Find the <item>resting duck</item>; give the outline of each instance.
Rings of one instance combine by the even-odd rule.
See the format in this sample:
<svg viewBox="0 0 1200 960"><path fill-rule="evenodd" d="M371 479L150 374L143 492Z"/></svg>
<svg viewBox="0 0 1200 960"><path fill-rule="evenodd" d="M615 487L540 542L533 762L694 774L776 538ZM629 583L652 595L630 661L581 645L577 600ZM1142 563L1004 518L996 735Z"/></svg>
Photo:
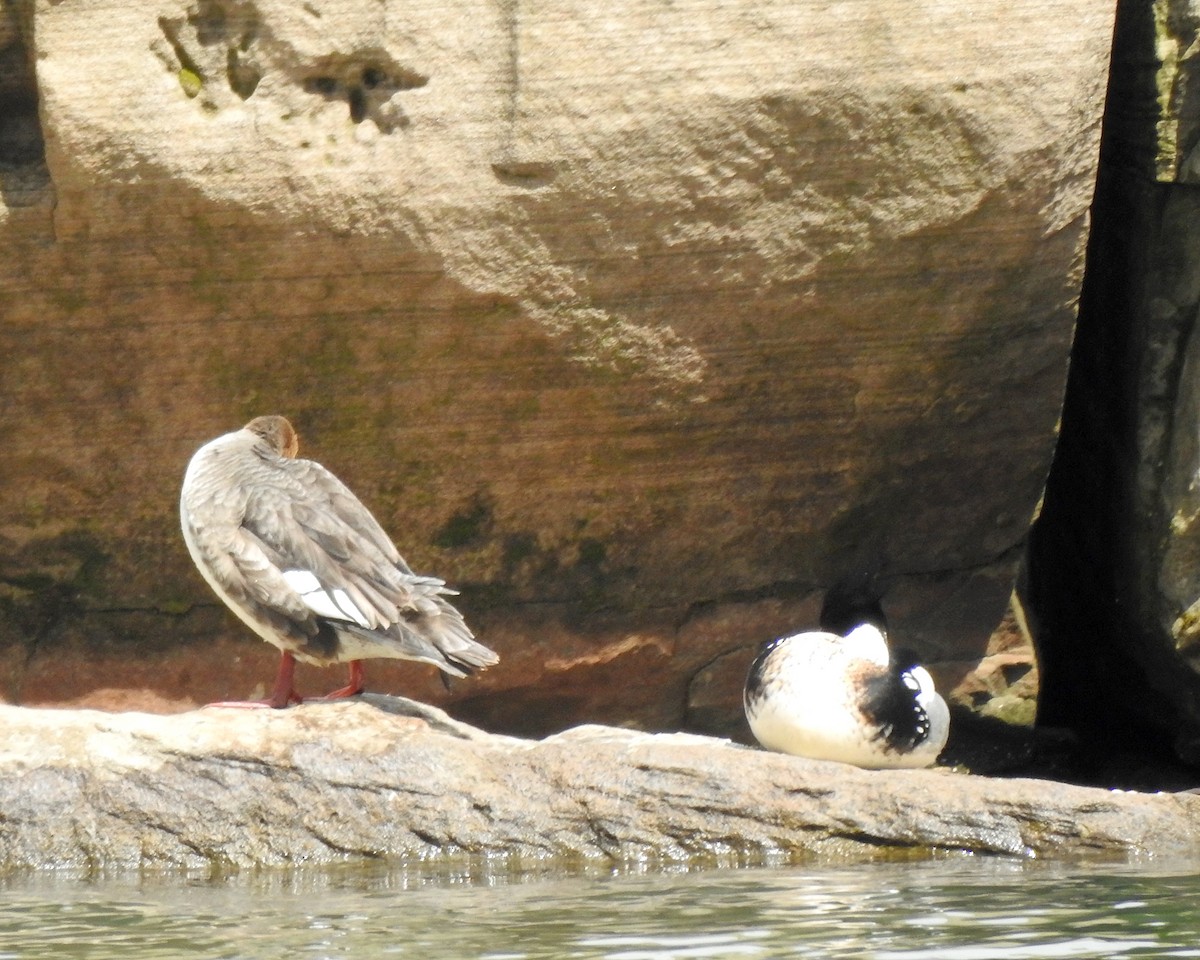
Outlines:
<svg viewBox="0 0 1200 960"><path fill-rule="evenodd" d="M764 644L749 670L744 693L744 707L753 734L768 749L815 759L834 760L872 769L925 767L933 763L947 742L950 715L944 699L936 692L931 676L909 653L889 653L881 609L876 613L860 610L853 627L835 632L828 629L786 636ZM827 604L822 626L831 622Z"/></svg>
<svg viewBox="0 0 1200 960"><path fill-rule="evenodd" d="M474 640L460 613L444 597L453 593L441 579L414 574L370 512L340 480L316 462L296 458L299 440L290 422L282 416L263 416L202 446L191 459L183 483L180 505L183 534L191 557L213 591L251 629L283 652L274 689L263 705L279 708L302 701L292 685L296 660L321 665L349 662L349 685L328 695L332 698L356 695L363 690L363 658L399 658L430 663L458 678L498 662L497 654Z"/></svg>

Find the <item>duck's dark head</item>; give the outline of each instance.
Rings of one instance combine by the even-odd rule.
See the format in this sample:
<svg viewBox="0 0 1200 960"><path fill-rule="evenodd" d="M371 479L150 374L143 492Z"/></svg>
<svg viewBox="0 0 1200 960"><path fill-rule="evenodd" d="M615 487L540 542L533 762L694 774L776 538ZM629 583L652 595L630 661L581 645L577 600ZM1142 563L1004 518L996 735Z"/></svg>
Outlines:
<svg viewBox="0 0 1200 960"><path fill-rule="evenodd" d="M843 637L856 627L865 624L870 624L887 635L887 624L881 603L885 588L878 574L851 574L836 582L826 593L820 617L820 624L822 629Z"/></svg>

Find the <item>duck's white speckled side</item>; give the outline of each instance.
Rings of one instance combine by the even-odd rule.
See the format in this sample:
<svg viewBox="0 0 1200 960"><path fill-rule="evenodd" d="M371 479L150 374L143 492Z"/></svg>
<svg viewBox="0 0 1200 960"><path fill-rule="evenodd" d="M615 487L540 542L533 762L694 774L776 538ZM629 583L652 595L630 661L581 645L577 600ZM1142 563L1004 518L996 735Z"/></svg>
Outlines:
<svg viewBox="0 0 1200 960"><path fill-rule="evenodd" d="M949 712L926 669L903 658L893 658L881 629L868 623L859 625L844 636L824 631L804 632L766 643L749 670L744 697L746 715L755 737L767 749L817 759L840 761L867 768L918 768L933 764L946 742L949 729Z"/></svg>

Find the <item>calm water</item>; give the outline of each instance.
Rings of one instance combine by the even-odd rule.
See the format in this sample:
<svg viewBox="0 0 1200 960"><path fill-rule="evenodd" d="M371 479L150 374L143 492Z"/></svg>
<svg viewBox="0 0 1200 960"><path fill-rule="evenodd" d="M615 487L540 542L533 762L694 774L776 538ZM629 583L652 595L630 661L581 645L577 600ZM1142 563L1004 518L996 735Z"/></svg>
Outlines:
<svg viewBox="0 0 1200 960"><path fill-rule="evenodd" d="M462 958L608 958L612 960L684 960L688 958L852 957L879 960L1020 960L1024 958L1200 957L1200 864L1083 867L966 858L928 863L744 870L520 880L474 879L445 870L424 872L383 867L268 873L217 880L190 880L179 875L99 880L33 874L0 881L0 959L5 960L196 958Z"/></svg>

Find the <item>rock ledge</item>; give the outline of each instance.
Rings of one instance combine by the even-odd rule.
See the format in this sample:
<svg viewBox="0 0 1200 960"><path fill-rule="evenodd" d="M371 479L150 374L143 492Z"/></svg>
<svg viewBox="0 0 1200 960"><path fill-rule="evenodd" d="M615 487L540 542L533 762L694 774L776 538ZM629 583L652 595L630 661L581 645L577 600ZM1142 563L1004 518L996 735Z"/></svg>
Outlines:
<svg viewBox="0 0 1200 960"><path fill-rule="evenodd" d="M176 716L0 707L0 867L241 866L330 861L356 857L431 860L467 855L511 862L744 863L924 855L952 851L1024 856L1158 855L1192 853L1200 849L1200 795L1120 792L1033 780L959 776L947 770L870 772L832 763L805 761L689 734L653 734L589 725L538 741L494 736L451 719L439 710L402 699L369 695L355 702L309 704L285 711L209 708Z"/></svg>

